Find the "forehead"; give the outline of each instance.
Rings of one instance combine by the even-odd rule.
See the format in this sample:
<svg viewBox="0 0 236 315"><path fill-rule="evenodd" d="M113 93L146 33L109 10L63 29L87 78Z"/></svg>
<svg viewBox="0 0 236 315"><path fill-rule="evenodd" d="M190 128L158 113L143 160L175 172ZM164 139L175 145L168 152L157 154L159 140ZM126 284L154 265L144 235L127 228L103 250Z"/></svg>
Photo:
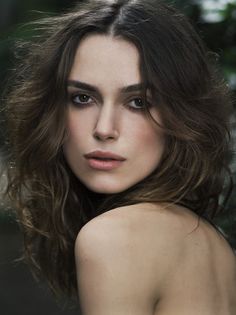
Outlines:
<svg viewBox="0 0 236 315"><path fill-rule="evenodd" d="M113 85L122 86L136 84L141 82L140 69L139 67L140 61L139 51L133 43L125 39L121 38L113 37L109 35L91 34L93 35L86 36L80 43L77 49L69 78L71 80L80 80L97 86L108 85L111 89Z"/></svg>

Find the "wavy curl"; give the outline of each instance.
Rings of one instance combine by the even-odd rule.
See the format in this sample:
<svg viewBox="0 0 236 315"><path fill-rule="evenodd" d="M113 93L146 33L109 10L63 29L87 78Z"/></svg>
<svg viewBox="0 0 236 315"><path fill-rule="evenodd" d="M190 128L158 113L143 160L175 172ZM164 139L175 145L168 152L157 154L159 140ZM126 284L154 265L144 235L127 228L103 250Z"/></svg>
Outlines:
<svg viewBox="0 0 236 315"><path fill-rule="evenodd" d="M8 183L6 193L13 203L24 236L25 256L37 276L43 275L48 281L54 291L73 295L77 291L74 256L74 241L81 227L98 214L115 207L143 202L169 202L184 205L196 213L211 218L220 210L219 197L223 190L229 155L229 134L228 123L230 111L230 100L228 88L218 75L213 61L200 39L186 18L171 6L155 0L142 1L138 0L97 0L81 3L68 12L33 23L40 32L31 42L20 47L23 54L13 74L14 82L6 94L6 111L9 161L7 171ZM62 148L66 135L67 92L66 84L76 50L82 38L91 33L109 34L127 39L136 45L141 56L140 70L145 85L150 87L162 119L166 140L165 152L156 170L145 179L123 192L113 195L97 194L87 189L71 171L64 157ZM146 107L146 113L153 119Z"/></svg>

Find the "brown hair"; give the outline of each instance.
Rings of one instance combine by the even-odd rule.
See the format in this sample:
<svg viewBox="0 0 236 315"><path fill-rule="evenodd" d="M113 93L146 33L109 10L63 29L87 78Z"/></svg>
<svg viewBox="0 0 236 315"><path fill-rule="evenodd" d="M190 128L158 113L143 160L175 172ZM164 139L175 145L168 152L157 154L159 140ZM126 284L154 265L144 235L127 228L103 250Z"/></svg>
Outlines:
<svg viewBox="0 0 236 315"><path fill-rule="evenodd" d="M220 209L219 198L223 188L229 150L229 140L228 123L230 103L227 88L223 81L219 79L207 52L198 36L186 18L171 6L155 0L115 0L111 1L97 0L78 4L73 10L59 16L45 19L37 23L44 33L31 42L14 73L14 82L6 98L6 110L8 129L8 143L9 161L7 173L8 179L7 194L13 202L24 235L25 257L32 266L35 274L45 276L53 290L71 295L76 292L76 281L74 255L74 241L81 227L98 214L115 207L143 202L171 202L181 204L198 214L212 217ZM88 190L71 171L64 157L62 148L66 133L67 94L66 85L76 50L82 38L91 33L111 34L127 39L136 45L139 50L141 59L140 69L145 86L150 87L162 119L166 138L166 146L162 159L154 172L140 182L123 192L112 195L98 194Z"/></svg>

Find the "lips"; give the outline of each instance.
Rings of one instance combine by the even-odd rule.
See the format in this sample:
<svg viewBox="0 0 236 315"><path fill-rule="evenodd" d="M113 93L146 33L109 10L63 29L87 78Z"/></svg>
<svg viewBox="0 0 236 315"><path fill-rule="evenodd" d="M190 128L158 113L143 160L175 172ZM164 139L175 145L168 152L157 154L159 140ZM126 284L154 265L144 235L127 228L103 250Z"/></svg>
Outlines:
<svg viewBox="0 0 236 315"><path fill-rule="evenodd" d="M111 171L120 167L126 159L123 157L112 152L106 151L105 151L98 150L94 151L84 155L87 160L88 160L88 164L90 168L99 171Z"/></svg>
<svg viewBox="0 0 236 315"><path fill-rule="evenodd" d="M107 160L111 160L124 161L125 159L125 158L112 152L107 151L103 151L98 150L94 151L84 155L87 159L97 159L106 161Z"/></svg>

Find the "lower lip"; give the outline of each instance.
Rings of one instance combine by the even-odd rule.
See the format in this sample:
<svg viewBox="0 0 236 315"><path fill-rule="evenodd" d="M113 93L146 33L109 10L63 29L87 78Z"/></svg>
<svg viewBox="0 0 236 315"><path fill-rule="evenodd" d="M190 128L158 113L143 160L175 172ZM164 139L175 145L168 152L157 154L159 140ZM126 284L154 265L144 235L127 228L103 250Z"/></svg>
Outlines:
<svg viewBox="0 0 236 315"><path fill-rule="evenodd" d="M111 170L119 167L124 161L116 160L102 160L93 158L89 158L88 161L89 166L95 169L102 170Z"/></svg>

